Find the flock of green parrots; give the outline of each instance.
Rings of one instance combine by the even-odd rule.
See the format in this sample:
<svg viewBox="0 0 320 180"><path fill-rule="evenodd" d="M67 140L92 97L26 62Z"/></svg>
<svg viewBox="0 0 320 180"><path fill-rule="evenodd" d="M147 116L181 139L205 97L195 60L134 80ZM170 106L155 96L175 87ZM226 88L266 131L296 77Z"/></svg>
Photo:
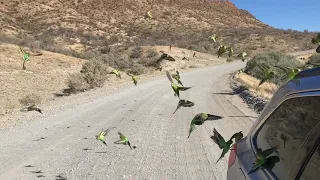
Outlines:
<svg viewBox="0 0 320 180"><path fill-rule="evenodd" d="M180 97L180 91L187 91L193 87L185 87L181 81L181 77L178 71L176 69L176 74L170 74L167 70L166 73L167 77L171 83L172 88L175 96L179 98L178 104L173 114L177 112L181 107L192 107L196 104L188 100L182 99ZM222 151L221 155L217 162L230 150L233 143L234 138L236 143L244 137L241 131L233 134L231 138L227 141L220 135L218 131L214 128L211 138L218 146ZM221 116L204 113L200 113L195 115L191 121L189 130L188 135L188 139L196 126L203 125L205 121L212 120L218 120L224 118ZM264 151L263 153L261 149L257 154L256 160L253 164L252 170L248 173L251 173L260 167L264 167L268 161L267 157L271 151ZM264 78L260 81L259 86L273 78L276 72L269 66L264 64L258 67L264 72ZM288 81L294 79L295 75L299 73L302 70L297 68L284 67L274 66L284 71L286 75L284 78L288 80ZM124 135L120 132L118 132L119 140L113 143L128 145L131 149L135 149L137 147L131 145L128 137ZM232 47L228 47L220 44L217 53L218 57L219 57L228 51L228 56L232 58L233 52ZM106 137L110 131L116 127L112 127L105 130L102 130L97 136L96 134L96 139L107 145L106 141ZM26 52L20 46L20 50L23 55L23 69L26 69L25 63L30 60L30 53ZM27 111L37 111L40 113L42 113L41 109L37 108L34 104L22 110ZM110 74L115 74L117 78L121 78L121 72L115 69L110 72ZM316 44L320 43L320 32L316 37L312 39L312 43ZM244 61L247 54L245 51L236 56L240 58ZM137 86L138 81L136 76L129 75L132 79L133 83ZM209 38L214 42L217 43L217 36L214 35ZM149 10L146 17L152 19L152 16ZM160 59L171 58L171 57L163 55ZM320 53L320 45L316 51ZM177 82L176 84L173 79Z"/></svg>

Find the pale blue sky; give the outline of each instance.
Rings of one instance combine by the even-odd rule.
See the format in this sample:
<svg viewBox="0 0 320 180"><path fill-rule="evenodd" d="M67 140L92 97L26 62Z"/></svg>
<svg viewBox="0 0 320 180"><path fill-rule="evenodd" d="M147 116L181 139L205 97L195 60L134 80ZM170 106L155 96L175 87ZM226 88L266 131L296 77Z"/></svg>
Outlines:
<svg viewBox="0 0 320 180"><path fill-rule="evenodd" d="M288 29L292 29L302 31L306 29L310 31L320 31L320 0L231 0L238 8L247 10L256 17L256 18L269 25L277 28Z"/></svg>

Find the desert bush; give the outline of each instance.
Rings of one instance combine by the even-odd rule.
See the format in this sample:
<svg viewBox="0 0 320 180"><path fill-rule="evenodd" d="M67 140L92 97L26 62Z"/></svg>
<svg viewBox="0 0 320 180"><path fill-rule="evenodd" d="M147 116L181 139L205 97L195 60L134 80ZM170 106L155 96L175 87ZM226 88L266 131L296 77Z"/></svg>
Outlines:
<svg viewBox="0 0 320 180"><path fill-rule="evenodd" d="M102 87L107 79L108 71L108 66L103 61L95 59L93 59L83 64L82 69L79 73L71 75L69 79L68 85L70 89L70 91L74 93L77 92L95 88L98 87Z"/></svg>
<svg viewBox="0 0 320 180"><path fill-rule="evenodd" d="M158 52L154 49L152 48L148 48L146 52L146 57L149 57L147 58L158 56Z"/></svg>
<svg viewBox="0 0 320 180"><path fill-rule="evenodd" d="M68 86L71 93L83 92L84 91L90 89L90 88L89 84L85 81L85 74L79 73L74 73L76 74L71 74L68 81Z"/></svg>
<svg viewBox="0 0 320 180"><path fill-rule="evenodd" d="M19 103L25 106L29 106L35 104L37 104L41 102L41 97L33 93L29 94L23 98L19 99Z"/></svg>
<svg viewBox="0 0 320 180"><path fill-rule="evenodd" d="M318 53L316 53L312 55L309 59L310 59L309 62L309 63L317 65L320 65L320 54Z"/></svg>
<svg viewBox="0 0 320 180"><path fill-rule="evenodd" d="M285 75L283 71L279 68L275 68L275 66L285 66L295 68L304 66L301 62L296 59L296 57L279 52L270 52L268 53L258 54L248 61L246 66L245 68L245 72L261 80L264 76L264 72L258 67L262 64L264 64L270 66L276 73L275 77L272 80L273 83L280 85L285 81L281 80L284 76Z"/></svg>
<svg viewBox="0 0 320 180"><path fill-rule="evenodd" d="M144 73L145 73L146 68L142 65L137 63L132 63L132 64L128 70L126 72L130 74L136 75L140 75Z"/></svg>
<svg viewBox="0 0 320 180"><path fill-rule="evenodd" d="M133 48L131 53L130 58L137 59L135 58L140 58L142 55L143 50L142 50L141 46L137 46Z"/></svg>

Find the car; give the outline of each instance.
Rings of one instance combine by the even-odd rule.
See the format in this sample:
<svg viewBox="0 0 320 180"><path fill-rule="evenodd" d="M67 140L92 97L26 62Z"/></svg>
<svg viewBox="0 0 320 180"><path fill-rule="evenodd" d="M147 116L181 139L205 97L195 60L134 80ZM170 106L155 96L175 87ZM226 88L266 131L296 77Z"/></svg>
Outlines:
<svg viewBox="0 0 320 180"><path fill-rule="evenodd" d="M289 180L299 179L304 180L315 180L320 179L320 68L313 68L313 69L302 71L296 75L294 79L281 86L268 103L254 123L246 136L231 147L228 164L227 180L266 180L270 179ZM257 153L264 155L265 161L264 165L253 171L253 163L256 161Z"/></svg>

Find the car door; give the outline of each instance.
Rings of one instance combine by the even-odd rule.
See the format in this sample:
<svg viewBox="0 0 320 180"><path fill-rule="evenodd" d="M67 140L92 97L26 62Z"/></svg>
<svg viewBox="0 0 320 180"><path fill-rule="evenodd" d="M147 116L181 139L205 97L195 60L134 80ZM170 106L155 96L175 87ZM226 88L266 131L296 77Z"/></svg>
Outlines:
<svg viewBox="0 0 320 180"><path fill-rule="evenodd" d="M320 120L320 99L319 92L307 92L305 93L296 94L286 97L275 110L269 113L270 115L260 122L253 131L251 137L251 144L253 152L251 156L253 156L246 159L253 161L242 165L246 172L248 179L279 179L283 180L290 179L294 179L297 175L300 169L311 150L310 144L314 145L314 142L317 137L317 131ZM252 164L256 158L257 151L263 152L266 156L266 162L263 168L258 168L255 172L250 172L252 169Z"/></svg>

